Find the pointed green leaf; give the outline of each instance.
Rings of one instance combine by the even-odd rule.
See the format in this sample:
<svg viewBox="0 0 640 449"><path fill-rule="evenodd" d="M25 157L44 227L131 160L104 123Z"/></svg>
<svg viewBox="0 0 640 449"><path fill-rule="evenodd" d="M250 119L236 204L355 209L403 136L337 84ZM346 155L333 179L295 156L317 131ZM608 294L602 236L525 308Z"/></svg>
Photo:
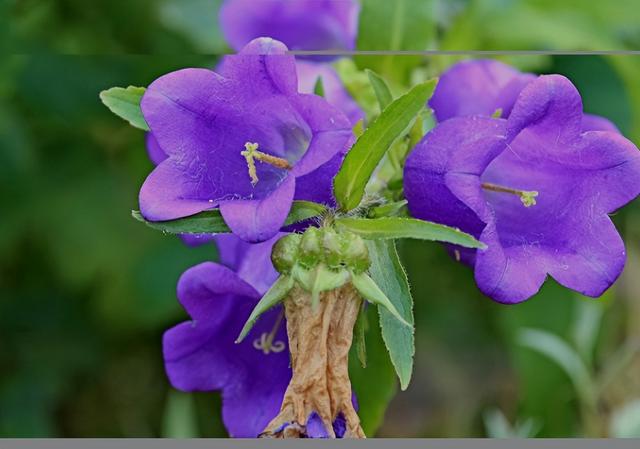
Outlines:
<svg viewBox="0 0 640 449"><path fill-rule="evenodd" d="M416 86L406 94L391 103L358 139L345 158L340 170L334 180L334 190L335 196L342 210L347 211L354 209L359 205L364 195L365 188L377 166L391 145L405 130L411 123L414 118L426 104L432 94L436 84L435 79Z"/></svg>
<svg viewBox="0 0 640 449"><path fill-rule="evenodd" d="M316 80L314 87L314 94L319 96L324 97L325 94L324 89L323 81L321 76L319 76Z"/></svg>
<svg viewBox="0 0 640 449"><path fill-rule="evenodd" d="M402 317L394 305L384 293L368 275L364 273L358 274L352 273L352 284L361 295L365 299L373 304L384 307L386 309L399 321L404 325L411 328L413 326Z"/></svg>
<svg viewBox="0 0 640 449"><path fill-rule="evenodd" d="M393 216L401 214L406 209L406 205L408 204L407 200L402 200L400 201L388 203L371 209L370 210L367 217L372 218L379 218Z"/></svg>
<svg viewBox="0 0 640 449"><path fill-rule="evenodd" d="M279 277L269 290L265 294L252 311L247 321L241 331L235 343L240 343L250 331L259 317L284 299L293 287L294 281L292 277L283 275Z"/></svg>
<svg viewBox="0 0 640 449"><path fill-rule="evenodd" d="M141 222L154 229L159 230L165 233L176 234L208 234L229 233L231 232L218 209L212 209L187 217L175 220L165 221L149 221L144 218L139 211L132 211L132 217ZM310 219L318 216L325 212L326 208L322 205L307 201L294 201L291 209L284 226L286 226Z"/></svg>
<svg viewBox="0 0 640 449"><path fill-rule="evenodd" d="M485 248L486 246L469 234L448 226L412 218L396 217L384 217L371 219L359 218L338 218L335 222L338 227L359 235L365 239L392 239L407 238L445 242L471 248Z"/></svg>
<svg viewBox="0 0 640 449"><path fill-rule="evenodd" d="M407 322L413 324L413 302L407 277L398 256L394 242L389 240L367 242L371 261L370 274L376 283L391 301ZM380 322L382 336L390 356L393 365L399 378L402 391L407 388L411 378L413 366L413 358L415 350L413 326L409 327L400 324L387 310L379 308Z"/></svg>
<svg viewBox="0 0 640 449"><path fill-rule="evenodd" d="M126 88L116 87L100 92L99 96L101 100L112 112L128 122L135 127L148 132L149 128L143 116L140 106L140 102L146 90L142 87L130 86Z"/></svg>
<svg viewBox="0 0 640 449"><path fill-rule="evenodd" d="M365 71L373 88L380 106L380 110L382 111L393 101L393 97L387 84L385 80L379 75L372 70L366 69Z"/></svg>
<svg viewBox="0 0 640 449"><path fill-rule="evenodd" d="M320 204L309 201L304 201L300 200L298 201L294 201L286 221L284 225L287 226L313 218L318 217L325 213L327 211L326 207Z"/></svg>
<svg viewBox="0 0 640 449"><path fill-rule="evenodd" d="M395 371L385 348L385 344L381 336L377 307L366 307L361 313L363 320L369 324L364 330L366 337L365 341L367 357L367 367L363 368L356 352L360 350L358 345L354 343L349 359L349 375L351 379L353 389L358 399L360 409L358 413L360 417L362 426L367 436L372 437L382 422L388 405L398 390Z"/></svg>
<svg viewBox="0 0 640 449"><path fill-rule="evenodd" d="M154 222L146 220L139 211L132 211L132 216L137 220L144 223L151 228L170 234L204 234L227 233L231 232L222 217L218 208L213 210L205 211L192 216L175 220Z"/></svg>

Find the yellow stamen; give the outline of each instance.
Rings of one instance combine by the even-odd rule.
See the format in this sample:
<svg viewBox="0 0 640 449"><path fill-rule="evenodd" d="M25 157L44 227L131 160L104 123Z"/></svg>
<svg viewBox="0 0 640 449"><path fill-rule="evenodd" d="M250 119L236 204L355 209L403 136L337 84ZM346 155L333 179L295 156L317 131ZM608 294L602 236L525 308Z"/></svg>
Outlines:
<svg viewBox="0 0 640 449"><path fill-rule="evenodd" d="M521 201L525 207L530 207L537 204L536 199L540 192L534 191L528 191L520 190L489 183L482 183L482 188L486 190L502 193L513 194L519 196Z"/></svg>
<svg viewBox="0 0 640 449"><path fill-rule="evenodd" d="M290 163L285 159L274 156L258 151L259 144L257 143L246 142L245 145L245 150L240 152L247 162L249 177L250 176L252 185L255 186L259 180L255 163L256 160L273 166L279 168L290 170L292 167Z"/></svg>

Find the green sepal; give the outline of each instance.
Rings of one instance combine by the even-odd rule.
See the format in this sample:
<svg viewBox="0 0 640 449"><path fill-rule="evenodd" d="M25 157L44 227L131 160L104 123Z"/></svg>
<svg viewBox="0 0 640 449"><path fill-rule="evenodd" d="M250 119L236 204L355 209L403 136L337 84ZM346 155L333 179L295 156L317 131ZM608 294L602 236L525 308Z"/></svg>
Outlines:
<svg viewBox="0 0 640 449"><path fill-rule="evenodd" d="M377 98L381 111L383 111L389 104L393 102L393 97L387 84L385 80L379 75L373 71L369 69L365 69L365 73L366 73L373 88Z"/></svg>
<svg viewBox="0 0 640 449"><path fill-rule="evenodd" d="M298 265L294 266L292 272L292 276L301 287L312 295L312 306L316 311L319 301L319 294L324 291L337 289L349 281L349 272L345 270L331 270L323 264L319 264L310 270Z"/></svg>
<svg viewBox="0 0 640 449"><path fill-rule="evenodd" d="M284 299L288 294L294 285L294 280L292 276L281 275L254 308L236 340L236 343L240 343L250 331L259 317Z"/></svg>
<svg viewBox="0 0 640 449"><path fill-rule="evenodd" d="M403 318L393 304L372 279L365 273L356 274L352 272L351 275L352 284L364 299L365 299L371 303L385 308L396 318L403 324L409 327L413 326Z"/></svg>
<svg viewBox="0 0 640 449"><path fill-rule="evenodd" d="M368 328L368 323L365 304L363 303L354 327L353 344L355 348L358 359L362 368L366 368L367 364L366 337L366 332Z"/></svg>

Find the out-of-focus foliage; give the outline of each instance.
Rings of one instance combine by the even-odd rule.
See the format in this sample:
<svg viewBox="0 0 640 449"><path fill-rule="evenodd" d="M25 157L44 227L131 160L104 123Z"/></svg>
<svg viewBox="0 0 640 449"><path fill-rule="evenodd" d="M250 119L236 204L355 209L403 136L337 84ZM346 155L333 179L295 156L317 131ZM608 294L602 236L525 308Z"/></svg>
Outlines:
<svg viewBox="0 0 640 449"><path fill-rule="evenodd" d="M101 106L97 93L112 86L146 85L163 73L186 66L213 67L217 58L206 55L226 51L215 20L220 0L93 0L8 0L0 3L0 84L0 432L0 436L223 436L218 394L183 395L171 392L162 368L161 335L166 328L186 318L174 295L177 278L186 267L217 256L212 245L188 249L175 237L155 232L130 218L130 210L137 208L137 190L152 167L145 154L143 133L128 126ZM580 297L550 281L532 301L512 307L495 304L477 292L471 271L453 262L442 247L428 242L403 242L398 246L412 286L416 332L415 370L408 391L396 395L377 434L384 436L455 436L512 435L563 436L608 434L637 436L640 359L636 356L640 334L640 206L635 203L613 217L628 243L629 263L621 282L599 302ZM537 0L443 1L406 0L399 2L364 0L359 47L369 50L494 49L634 49L640 45L639 12L635 0L599 2ZM500 58L525 70L564 73L582 92L586 110L610 118L639 145L640 139L640 56L509 56ZM397 391L393 370L379 338L367 338L368 372L352 356L352 375L368 431L381 424L385 403ZM568 375L550 358L519 343L524 327L550 333L572 347L598 381L596 411L585 410ZM357 67L372 69L388 80L395 96L407 87L437 74L461 56L360 56ZM369 328L379 325L370 312ZM375 103L373 91L362 93Z"/></svg>

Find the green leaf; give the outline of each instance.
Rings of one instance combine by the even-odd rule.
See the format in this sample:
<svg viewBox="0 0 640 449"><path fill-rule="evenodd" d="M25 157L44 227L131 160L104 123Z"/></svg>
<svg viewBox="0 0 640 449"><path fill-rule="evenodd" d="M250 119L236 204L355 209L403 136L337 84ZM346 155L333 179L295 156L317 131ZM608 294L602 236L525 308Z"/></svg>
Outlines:
<svg viewBox="0 0 640 449"><path fill-rule="evenodd" d="M218 209L211 209L213 210L204 211L189 217L167 221L149 221L144 218L139 211L132 211L132 217L141 222L154 229L159 230L165 233L176 234L207 234L230 233L231 231L224 221L223 217ZM286 226L319 216L326 211L325 207L319 204L307 201L294 201L284 226Z"/></svg>
<svg viewBox="0 0 640 449"><path fill-rule="evenodd" d="M167 396L163 419L162 437L167 438L198 438L199 436L196 410L193 395L190 393L184 393L171 389Z"/></svg>
<svg viewBox="0 0 640 449"><path fill-rule="evenodd" d="M407 200L400 200L402 201L392 202L370 209L368 215L369 218L379 218L393 216L401 214L406 208Z"/></svg>
<svg viewBox="0 0 640 449"><path fill-rule="evenodd" d="M294 201L286 221L284 225L287 226L310 219L320 216L327 211L326 207L320 204L309 201L303 201Z"/></svg>
<svg viewBox="0 0 640 449"><path fill-rule="evenodd" d="M316 81L314 85L314 94L319 96L324 97L325 94L324 89L323 81L321 76L319 76L316 80Z"/></svg>
<svg viewBox="0 0 640 449"><path fill-rule="evenodd" d="M379 51L421 51L429 49L436 35L436 20L440 15L436 9L439 3L433 0L363 0L359 20L359 29L357 46L358 50ZM406 82L412 68L418 66L424 59L419 56L386 54L373 56L363 55L354 57L359 67L370 67L387 78L397 82Z"/></svg>
<svg viewBox="0 0 640 449"><path fill-rule="evenodd" d="M146 220L139 211L132 211L132 216L137 220L144 223L151 228L162 231L163 233L176 234L200 234L223 233L227 233L231 232L224 221L220 212L217 208L213 210L205 211L192 216L175 220L154 222Z"/></svg>
<svg viewBox="0 0 640 449"><path fill-rule="evenodd" d="M415 116L424 108L427 101L432 94L436 84L435 79L416 86L406 94L391 103L358 139L345 158L340 170L334 180L334 190L335 196L342 210L347 211L354 209L359 205L364 195L365 188L377 166L389 148L411 123Z"/></svg>
<svg viewBox="0 0 640 449"><path fill-rule="evenodd" d="M525 328L518 333L517 340L521 345L536 351L545 356L562 368L572 382L578 396L583 404L591 408L595 407L596 401L595 395L596 389L593 380L589 371L577 352L558 336L542 330Z"/></svg>
<svg viewBox="0 0 640 449"><path fill-rule="evenodd" d="M99 95L102 102L106 106L115 114L128 122L135 127L148 132L149 128L143 116L140 106L140 102L146 90L144 87L129 86L128 88L115 87L102 91Z"/></svg>
<svg viewBox="0 0 640 449"><path fill-rule="evenodd" d="M334 221L338 227L357 234L366 239L392 239L407 238L445 242L471 248L483 248L487 247L472 236L457 229L448 226L412 218L398 217L385 217L372 219L360 218L339 218Z"/></svg>
<svg viewBox="0 0 640 449"><path fill-rule="evenodd" d="M380 110L382 111L393 101L393 97L385 80L372 70L366 69L365 71L373 88L380 106Z"/></svg>
<svg viewBox="0 0 640 449"><path fill-rule="evenodd" d="M285 298L294 285L293 277L282 274L260 300L251 313L235 342L240 343L250 331L259 317L264 313L273 307Z"/></svg>
<svg viewBox="0 0 640 449"><path fill-rule="evenodd" d="M353 345L349 360L349 373L353 388L357 397L360 408L358 413L361 420L361 424L367 436L373 437L382 422L388 405L397 392L397 382L394 369L386 352L385 345L381 337L378 314L374 307L368 307L361 313L369 324L365 331L366 338L365 342L367 357L367 367L363 368L357 356L358 346Z"/></svg>
<svg viewBox="0 0 640 449"><path fill-rule="evenodd" d="M371 276L380 288L392 302L406 322L412 323L410 328L401 324L386 310L379 307L380 324L383 338L391 360L400 381L401 389L405 390L408 386L412 375L413 363L413 357L415 352L413 320L413 302L407 277L399 258L393 241L374 241L368 243L369 252L372 264L370 270Z"/></svg>
<svg viewBox="0 0 640 449"><path fill-rule="evenodd" d="M377 285L367 274L363 273L358 274L352 273L351 279L353 287L359 292L361 296L371 303L384 308L390 312L392 316L405 326L413 328L398 311L393 303Z"/></svg>

